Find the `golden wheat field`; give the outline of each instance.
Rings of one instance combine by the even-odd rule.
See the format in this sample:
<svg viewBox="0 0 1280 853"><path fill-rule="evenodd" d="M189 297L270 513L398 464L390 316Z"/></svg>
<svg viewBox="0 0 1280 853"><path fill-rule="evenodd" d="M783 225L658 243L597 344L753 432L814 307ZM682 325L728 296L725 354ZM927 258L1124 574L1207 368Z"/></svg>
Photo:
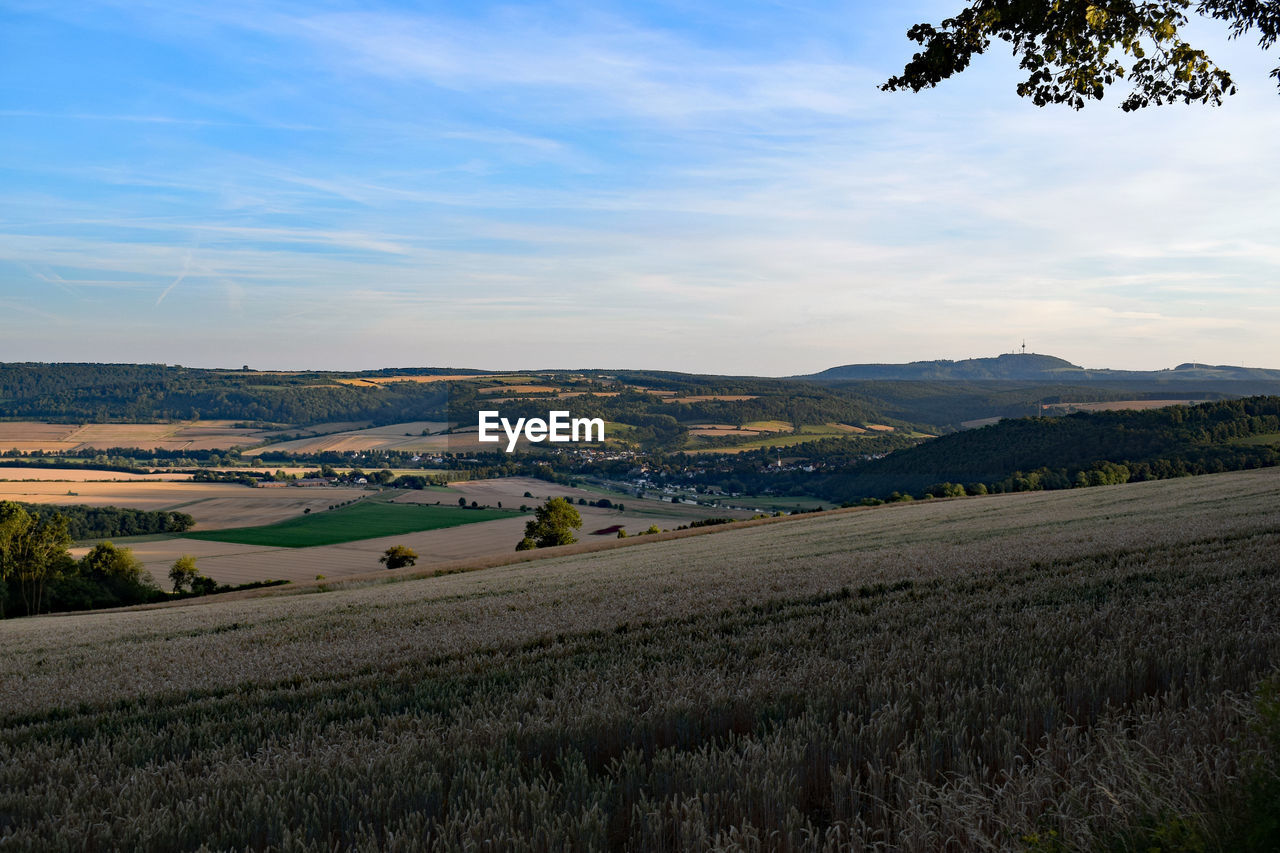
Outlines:
<svg viewBox="0 0 1280 853"><path fill-rule="evenodd" d="M1274 469L1062 492L1008 495L848 510L453 575L299 595L281 594L152 610L33 618L0 622L0 842L5 849L504 850L1241 850L1278 772L1266 714L1280 714L1258 687L1280 665L1280 472Z"/></svg>

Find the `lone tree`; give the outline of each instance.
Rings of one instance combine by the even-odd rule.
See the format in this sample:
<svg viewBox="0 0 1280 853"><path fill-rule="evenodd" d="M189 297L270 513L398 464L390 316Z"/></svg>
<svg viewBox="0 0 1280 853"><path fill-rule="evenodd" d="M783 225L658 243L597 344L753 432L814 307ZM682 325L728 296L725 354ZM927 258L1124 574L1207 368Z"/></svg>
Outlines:
<svg viewBox="0 0 1280 853"><path fill-rule="evenodd" d="M968 67L973 55L985 53L994 37L1009 43L1029 76L1017 86L1018 95L1031 98L1038 106L1059 102L1080 110L1088 100L1102 100L1106 87L1127 78L1133 89L1120 106L1126 111L1177 102L1221 105L1223 97L1237 92L1229 72L1216 66L1205 52L1182 40L1179 29L1187 23L1193 0L972 0L960 13L936 26L923 22L909 29L907 36L923 47L899 74L880 87L887 91L928 89ZM1226 22L1231 39L1256 31L1261 49L1272 48L1280 34L1280 3L1275 0L1196 0L1193 13ZM1280 66L1270 73L1280 82Z"/></svg>
<svg viewBox="0 0 1280 853"><path fill-rule="evenodd" d="M192 586L199 573L194 556L184 554L177 559L169 570L168 576L172 583L174 593L181 593L184 589Z"/></svg>
<svg viewBox="0 0 1280 853"><path fill-rule="evenodd" d="M418 557L415 551L406 546L396 545L387 549L379 560L388 569L396 569L408 566L414 566Z"/></svg>
<svg viewBox="0 0 1280 853"><path fill-rule="evenodd" d="M581 528L583 522L579 512L567 498L549 498L545 503L534 510L536 517L526 523L525 536L516 547L517 551L571 544L577 541L572 531Z"/></svg>

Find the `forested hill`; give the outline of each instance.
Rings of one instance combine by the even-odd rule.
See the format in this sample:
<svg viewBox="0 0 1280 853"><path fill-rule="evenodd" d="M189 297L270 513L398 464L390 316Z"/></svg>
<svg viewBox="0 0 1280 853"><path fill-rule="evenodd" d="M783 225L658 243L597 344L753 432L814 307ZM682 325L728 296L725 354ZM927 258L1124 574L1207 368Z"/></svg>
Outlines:
<svg viewBox="0 0 1280 853"><path fill-rule="evenodd" d="M904 364L851 364L828 369L804 378L822 381L843 380L921 380L939 381L1028 380L1051 382L1145 382L1168 383L1195 382L1280 382L1280 370L1186 363L1171 369L1156 371L1138 371L1083 368L1059 357L1030 353L1007 353L995 357L958 360L921 361Z"/></svg>
<svg viewBox="0 0 1280 853"><path fill-rule="evenodd" d="M642 371L557 371L506 375L451 368L406 368L346 373L195 369L176 365L69 364L0 364L0 419L72 422L146 422L205 419L296 425L356 421L386 424L422 420L475 424L478 411L500 404L509 417L545 417L548 408L572 404L575 417L597 417L634 427L632 439L645 446L682 445L690 423L726 423L739 426L757 421L782 421L795 425L838 423L883 423L911 427L854 391L788 379L710 376Z"/></svg>
<svg viewBox="0 0 1280 853"><path fill-rule="evenodd" d="M0 418L104 421L155 421L203 418L300 424L350 420L391 422L444 417L447 399L445 387L394 384L383 388L359 388L335 383L331 375L318 373L261 373L246 371L199 369L160 365L99 364L0 364Z"/></svg>
<svg viewBox="0 0 1280 853"><path fill-rule="evenodd" d="M980 429L951 434L847 469L824 480L820 492L835 500L885 496L894 491L916 494L944 482L997 491L1048 489L1177 476L1280 464L1280 397L1271 396L1150 410L1082 413L1065 416L1011 419Z"/></svg>
<svg viewBox="0 0 1280 853"><path fill-rule="evenodd" d="M1004 354L996 357L968 359L959 361L943 360L920 361L903 364L874 363L870 364L853 364L830 368L807 378L823 380L835 379L890 380L982 380L1005 379L1046 379L1060 381L1074 380L1084 373L1084 369L1058 357L1035 354Z"/></svg>

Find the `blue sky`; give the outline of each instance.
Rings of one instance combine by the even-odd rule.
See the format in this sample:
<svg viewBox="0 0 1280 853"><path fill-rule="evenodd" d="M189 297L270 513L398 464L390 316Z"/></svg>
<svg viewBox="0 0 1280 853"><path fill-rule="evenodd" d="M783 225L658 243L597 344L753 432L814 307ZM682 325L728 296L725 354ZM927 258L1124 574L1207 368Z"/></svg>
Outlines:
<svg viewBox="0 0 1280 853"><path fill-rule="evenodd" d="M780 376L846 363L992 355L1020 344L1092 367L1159 368L1189 360L1280 367L1280 168L1280 97L1266 73L1277 63L1249 42L1229 43L1210 24L1194 31L1214 58L1231 69L1242 91L1223 108L1177 107L1124 115L1119 92L1079 113L1018 100L1016 61L998 47L958 78L922 95L881 93L876 87L912 54L906 28L954 12L962 2L820 2L360 3L0 2L0 360L146 361L193 365L352 369L394 365L513 368L634 367Z"/></svg>

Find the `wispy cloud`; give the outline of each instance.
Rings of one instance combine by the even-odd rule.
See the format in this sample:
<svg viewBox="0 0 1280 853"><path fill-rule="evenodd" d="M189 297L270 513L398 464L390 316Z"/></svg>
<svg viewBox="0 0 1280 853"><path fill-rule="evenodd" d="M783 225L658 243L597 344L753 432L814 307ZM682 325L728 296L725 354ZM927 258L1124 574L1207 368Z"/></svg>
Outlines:
<svg viewBox="0 0 1280 853"><path fill-rule="evenodd" d="M81 328L85 347L128 343L151 360L193 361L164 347L216 353L231 342L256 364L462 363L459 352L490 364L626 365L791 374L843 362L984 354L1020 340L1096 366L1162 366L1216 345L1234 361L1280 364L1269 329L1279 308L1280 175L1271 167L1280 119L1275 97L1221 110L1126 116L1115 110L1051 113L1008 98L1010 79L981 70L945 90L920 96L882 95L873 86L887 71L878 53L852 54L819 27L802 41L734 40L712 26L672 25L635 11L506 4L432 13L388 5L137 3L86 3L47 26L105 29L136 53L142 76L118 69L85 94L52 87L36 104L0 100L0 116L27 131L0 142L7 178L0 200L0 298ZM200 316L184 340L158 332L165 319ZM174 66L168 52L179 43L208 73ZM92 139L75 143L59 120L94 123ZM108 56L53 60L112 67ZM346 353L325 338L337 334L361 347ZM830 19L799 5L785 14ZM909 19L882 36L898 40ZM732 20L736 6L708 11Z"/></svg>

